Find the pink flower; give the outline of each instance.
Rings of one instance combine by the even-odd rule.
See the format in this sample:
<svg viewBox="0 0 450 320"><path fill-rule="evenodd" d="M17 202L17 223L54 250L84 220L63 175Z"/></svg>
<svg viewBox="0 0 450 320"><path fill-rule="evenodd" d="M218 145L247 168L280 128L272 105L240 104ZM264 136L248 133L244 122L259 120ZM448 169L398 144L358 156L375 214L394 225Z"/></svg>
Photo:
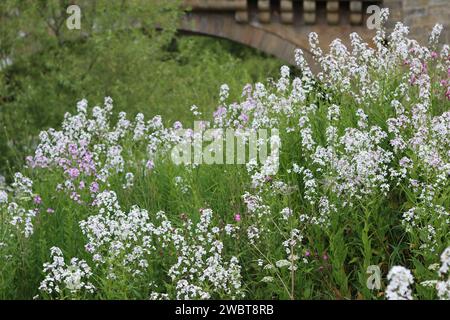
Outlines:
<svg viewBox="0 0 450 320"><path fill-rule="evenodd" d="M242 113L239 117L239 118L242 122L246 123L249 119L248 115L244 113Z"/></svg>
<svg viewBox="0 0 450 320"><path fill-rule="evenodd" d="M78 177L80 173L78 169L76 168L71 168L67 170L68 173L71 178L74 179Z"/></svg>
<svg viewBox="0 0 450 320"><path fill-rule="evenodd" d="M225 115L227 111L228 110L224 107L219 107L213 114L214 118L219 118Z"/></svg>
<svg viewBox="0 0 450 320"><path fill-rule="evenodd" d="M242 93L242 97L246 95L249 96L250 96L252 89L252 85L250 84L246 84L243 89Z"/></svg>
<svg viewBox="0 0 450 320"><path fill-rule="evenodd" d="M99 190L99 184L95 181L91 183L90 188L90 192L93 193L97 193Z"/></svg>
<svg viewBox="0 0 450 320"><path fill-rule="evenodd" d="M236 222L242 221L241 220L241 215L238 213L239 214L235 214L234 219Z"/></svg>
<svg viewBox="0 0 450 320"><path fill-rule="evenodd" d="M77 202L81 201L80 200L80 195L76 192L72 192L70 196L71 199Z"/></svg>
<svg viewBox="0 0 450 320"><path fill-rule="evenodd" d="M50 214L55 212L55 210L51 208L48 208L47 211L47 213L51 213Z"/></svg>
<svg viewBox="0 0 450 320"><path fill-rule="evenodd" d="M427 64L424 62L422 62L422 66L421 71L423 73L427 73L428 71Z"/></svg>
<svg viewBox="0 0 450 320"><path fill-rule="evenodd" d="M175 123L174 121L173 127L175 130L182 129L182 127L183 127L181 122L180 121L176 121Z"/></svg>
<svg viewBox="0 0 450 320"><path fill-rule="evenodd" d="M33 200L36 205L40 205L42 202L42 198L38 195L36 196L35 196Z"/></svg>
<svg viewBox="0 0 450 320"><path fill-rule="evenodd" d="M148 160L146 164L146 168L149 170L152 170L154 167L154 162L152 160Z"/></svg>
<svg viewBox="0 0 450 320"><path fill-rule="evenodd" d="M69 149L69 153L73 156L76 156L78 154L78 150L77 145L73 144L69 144L68 149Z"/></svg>
<svg viewBox="0 0 450 320"><path fill-rule="evenodd" d="M35 162L32 156L27 156L26 159L27 165L31 168L35 168L36 164L35 166Z"/></svg>
<svg viewBox="0 0 450 320"><path fill-rule="evenodd" d="M433 51L431 53L431 57L433 58L437 58L438 56L437 52Z"/></svg>
<svg viewBox="0 0 450 320"><path fill-rule="evenodd" d="M309 257L311 254L309 250L306 250L305 255L305 257Z"/></svg>

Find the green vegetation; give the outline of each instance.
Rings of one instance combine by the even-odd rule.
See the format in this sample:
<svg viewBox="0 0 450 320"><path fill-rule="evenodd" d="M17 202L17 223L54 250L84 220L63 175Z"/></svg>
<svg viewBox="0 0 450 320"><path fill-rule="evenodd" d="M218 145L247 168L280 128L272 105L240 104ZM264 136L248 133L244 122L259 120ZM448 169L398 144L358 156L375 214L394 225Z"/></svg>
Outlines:
<svg viewBox="0 0 450 320"><path fill-rule="evenodd" d="M7 1L0 4L2 21L6 21L1 45L2 61L11 56L12 64L1 69L1 169L10 171L10 183L0 182L0 299L359 299L450 299L450 87L449 47L437 44L441 28L436 25L427 48L408 38L405 27L399 23L390 35L379 29L372 48L353 34L350 49L335 40L327 53L317 49L318 34L310 34L310 49L324 72L313 75L301 51L296 51L297 71L282 66L276 79L269 79L280 66L279 61L228 42L213 39L175 36L175 27L179 14L175 1L137 2L84 2L96 22L92 30L73 35L59 28L65 1L32 1L15 14L19 1ZM240 150L246 163L223 164L224 153ZM183 164L176 161L180 150L187 154L200 152L201 160L190 155ZM23 45L16 38L16 28L26 29ZM224 145L230 131L237 148ZM144 17L149 19L145 25L137 23ZM247 145L245 153L237 144ZM164 28L155 31L155 22Z"/></svg>
<svg viewBox="0 0 450 320"><path fill-rule="evenodd" d="M277 74L282 62L255 51L225 40L190 36L175 36L175 27L180 15L176 5L178 1L79 1L83 15L81 31L67 29L64 24L67 17L65 11L70 1L19 1L5 0L0 5L0 15L2 22L0 41L0 60L11 59L13 64L0 69L0 174L7 176L21 166L26 155L31 153L36 144L36 138L40 131L52 127L57 128L66 112L71 111L75 102L84 98L100 103L106 95L114 98L116 106L132 115L141 112L148 116L160 114L168 121L181 120L191 122L190 108L194 103L202 111L212 110L216 105L220 84L227 83L237 97L245 84L266 79ZM136 28L127 27L130 19L146 20L146 25ZM18 7L22 10L19 16L14 15L14 9ZM94 15L98 28L91 27ZM153 28L156 24L164 28L160 31ZM23 37L18 36L20 29L23 33Z"/></svg>

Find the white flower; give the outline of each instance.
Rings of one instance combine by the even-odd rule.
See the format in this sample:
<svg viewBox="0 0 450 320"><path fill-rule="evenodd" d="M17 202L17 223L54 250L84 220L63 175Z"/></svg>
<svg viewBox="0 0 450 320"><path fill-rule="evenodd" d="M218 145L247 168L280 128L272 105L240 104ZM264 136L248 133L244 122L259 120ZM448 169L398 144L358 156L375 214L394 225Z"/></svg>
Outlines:
<svg viewBox="0 0 450 320"><path fill-rule="evenodd" d="M270 276L266 276L260 281L263 282L269 283L273 282L274 278Z"/></svg>
<svg viewBox="0 0 450 320"><path fill-rule="evenodd" d="M134 183L134 174L130 172L127 172L125 176L125 184L122 185L123 189L129 189L133 187Z"/></svg>
<svg viewBox="0 0 450 320"><path fill-rule="evenodd" d="M449 272L450 264L450 247L449 247L445 249L441 256L441 266L439 270L439 273L441 276L446 274Z"/></svg>
<svg viewBox="0 0 450 320"><path fill-rule="evenodd" d="M290 208L286 207L281 210L281 214L283 218L283 219L287 220L292 216L293 212Z"/></svg>
<svg viewBox="0 0 450 320"><path fill-rule="evenodd" d="M34 233L33 220L36 215L36 211L32 210L27 210L23 208L14 202L10 202L7 208L7 210L10 216L10 224L14 226L23 233L26 238L30 237Z"/></svg>
<svg viewBox="0 0 450 320"><path fill-rule="evenodd" d="M220 88L220 95L219 93L220 98L220 102L224 102L228 97L229 95L229 86L226 84L222 84Z"/></svg>
<svg viewBox="0 0 450 320"><path fill-rule="evenodd" d="M290 267L292 263L290 261L286 260L278 260L280 261L276 261L276 263L275 263L278 268Z"/></svg>
<svg viewBox="0 0 450 320"><path fill-rule="evenodd" d="M77 258L71 258L70 265L66 265L62 252L58 247L52 247L51 252L52 262L44 264L44 273L46 273L45 279L40 283L39 290L51 295L54 294L61 294L66 288L71 294L75 294L84 290L89 293L94 293L95 287L87 280L92 276L92 272L90 268L84 260L80 260Z"/></svg>
<svg viewBox="0 0 450 320"><path fill-rule="evenodd" d="M436 24L433 28L433 29L430 35L429 42L432 45L436 44L438 41L441 33L443 29L443 25L441 24Z"/></svg>
<svg viewBox="0 0 450 320"><path fill-rule="evenodd" d="M12 184L12 186L16 195L21 196L30 196L33 194L32 190L33 182L32 180L26 177L22 174L22 173L18 172L14 174L14 181Z"/></svg>
<svg viewBox="0 0 450 320"><path fill-rule="evenodd" d="M386 296L388 300L413 300L412 293L410 286L414 281L411 272L407 269L401 266L393 266L389 272L387 277L389 282L389 284L386 289Z"/></svg>
<svg viewBox="0 0 450 320"><path fill-rule="evenodd" d="M247 235L249 240L251 244L254 244L257 239L259 239L260 235L260 231L259 230L256 226L252 225L253 226L249 226L247 230Z"/></svg>
<svg viewBox="0 0 450 320"><path fill-rule="evenodd" d="M0 191L0 204L5 203L9 202L8 201L8 195L5 191L1 190Z"/></svg>

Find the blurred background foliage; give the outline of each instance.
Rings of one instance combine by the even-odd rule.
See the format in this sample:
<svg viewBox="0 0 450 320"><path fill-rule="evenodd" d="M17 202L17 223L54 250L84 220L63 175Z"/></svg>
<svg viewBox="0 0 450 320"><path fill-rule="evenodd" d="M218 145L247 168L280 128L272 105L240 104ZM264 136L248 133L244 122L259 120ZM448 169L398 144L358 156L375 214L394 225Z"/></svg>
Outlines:
<svg viewBox="0 0 450 320"><path fill-rule="evenodd" d="M102 103L105 96L114 98L116 111L125 111L132 117L140 111L149 117L160 113L168 124L177 120L188 123L192 120L189 109L194 104L198 106L200 111L207 112L216 108L220 84L228 83L233 97L241 94L241 89L246 83L260 81L277 75L282 62L264 54L229 41L197 36L184 36L177 34L176 27L183 13L180 9L178 0L93 0L77 1L55 0L0 0L0 175L9 176L22 165L25 156L31 154L39 132L50 127L58 128L66 112L73 112L77 101L83 98L88 99L91 107ZM81 9L81 30L69 30L66 26L66 20L70 15L65 11L70 4L77 4Z"/></svg>

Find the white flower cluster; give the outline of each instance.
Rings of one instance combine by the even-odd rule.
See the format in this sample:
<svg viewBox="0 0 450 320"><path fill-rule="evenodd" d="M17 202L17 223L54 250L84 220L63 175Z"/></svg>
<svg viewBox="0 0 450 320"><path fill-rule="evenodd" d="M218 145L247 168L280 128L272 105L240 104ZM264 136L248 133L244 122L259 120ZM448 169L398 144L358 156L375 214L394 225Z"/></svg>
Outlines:
<svg viewBox="0 0 450 320"><path fill-rule="evenodd" d="M393 266L389 272L387 277L389 281L389 284L386 289L386 298L389 300L413 300L412 293L410 286L414 283L413 276L409 270L403 267L399 266Z"/></svg>
<svg viewBox="0 0 450 320"><path fill-rule="evenodd" d="M153 240L153 234L159 234L168 231L167 224L158 229L150 222L148 212L135 206L127 214L121 210L115 193L111 191L105 191L98 195L95 202L99 208L99 214L91 216L80 222L81 230L88 240L85 246L87 252L91 254L96 265L105 265L108 271L108 277L113 279L116 277L114 269L123 269L134 276L142 274L148 266L148 260L151 255L156 249Z"/></svg>
<svg viewBox="0 0 450 320"><path fill-rule="evenodd" d="M183 178L184 177L178 176L177 175L174 179L174 183L177 188L181 191L181 193L185 194L189 192L189 187L188 185Z"/></svg>
<svg viewBox="0 0 450 320"><path fill-rule="evenodd" d="M62 251L57 247L51 247L51 254L52 262L46 263L45 262L43 272L47 274L39 286L39 290L49 295L56 295L63 298L77 297L76 294L87 293L94 293L95 287L89 282L89 278L93 275L91 269L84 260L80 260L77 258L71 258L69 266L65 263Z"/></svg>
<svg viewBox="0 0 450 320"><path fill-rule="evenodd" d="M288 220L293 214L293 210L288 207L284 208L283 208L280 213L281 213L282 218L286 220Z"/></svg>
<svg viewBox="0 0 450 320"><path fill-rule="evenodd" d="M104 267L110 279L116 279L115 270L126 271L135 278L144 275L153 261L157 261L158 255L162 250L167 252L175 250L178 258L168 271L168 275L176 285L177 289L174 298L181 299L204 299L214 297L221 294L237 298L242 296L241 285L240 267L237 259L233 257L228 261L224 261L223 254L223 243L217 239L222 230L211 225L212 212L209 208L201 211L200 221L196 226L189 219L182 228L174 228L163 212L158 212L156 218L159 222L157 226L151 222L147 211L134 206L127 214L121 210L115 192L106 191L99 194L95 202L99 209L99 214L89 217L80 223L81 228L88 240L85 248L92 255L97 267ZM159 296L159 292L154 292L155 297Z"/></svg>
<svg viewBox="0 0 450 320"><path fill-rule="evenodd" d="M437 205L430 205L425 207L414 207L403 213L403 218L402 223L408 233L414 234L415 232L419 232L421 241L420 249L426 252L435 252L436 248L438 248L442 241L445 241L448 235L447 230L444 226L448 226L450 223L450 214L443 206Z"/></svg>
<svg viewBox="0 0 450 320"><path fill-rule="evenodd" d="M10 224L14 226L23 233L26 238L30 237L33 233L34 229L33 220L36 215L36 210L25 209L21 207L15 202L10 202L7 208L7 212L9 213L10 217Z"/></svg>
<svg viewBox="0 0 450 320"><path fill-rule="evenodd" d="M180 137L177 133L177 128L165 128L161 117L157 116L146 122L142 114L138 114L133 122L126 118L126 113L121 112L115 126L111 126L112 107L112 98L106 97L103 107L95 106L92 110L92 116L89 117L87 101L83 100L78 103L77 109L78 113L74 115L67 113L63 122L61 131L50 129L40 133L40 143L37 148L34 157L27 158L29 166L45 168L51 166L62 168L70 179L60 185L68 185L72 189L72 180L95 175L99 181L107 184L108 178L112 175L124 172L128 164L141 163L154 164L153 160L158 152L164 153L172 149L175 144L180 142ZM130 136L136 144L145 146L148 159L127 159L131 155L124 151L123 141ZM130 188L133 182L133 172L126 172L125 188ZM29 186L24 181L16 179L24 183L16 183L19 189Z"/></svg>
<svg viewBox="0 0 450 320"><path fill-rule="evenodd" d="M263 200L261 196L257 195L253 195L247 192L242 196L244 202L246 205L249 214L256 216L259 219L265 216L270 215L270 207L267 205L263 203Z"/></svg>
<svg viewBox="0 0 450 320"><path fill-rule="evenodd" d="M26 196L31 197L33 193L32 190L33 183L32 180L27 177L25 177L22 173L18 172L14 174L14 182L12 183L12 187L16 196Z"/></svg>
<svg viewBox="0 0 450 320"><path fill-rule="evenodd" d="M133 187L134 183L134 174L130 172L127 172L125 176L125 183L123 185L123 189L129 189Z"/></svg>
<svg viewBox="0 0 450 320"><path fill-rule="evenodd" d="M211 290L216 294L221 294L233 299L243 297L240 269L241 270L237 257L233 257L228 261L224 261L223 256L223 244L218 238L221 231L218 227L212 227L211 223L213 214L212 209L203 209L200 213L200 222L195 225L189 219L185 224L183 228L173 230L172 239L173 244L177 252L177 262L169 269L168 274L177 284L176 299L203 299L211 297Z"/></svg>
<svg viewBox="0 0 450 320"><path fill-rule="evenodd" d="M400 266L395 266L389 271L388 278L390 282L386 290L386 297L391 300L412 300L412 292L410 287L413 283L413 276L409 270ZM437 264L430 265L429 269L434 270L438 269L437 272L438 280L427 280L420 283L422 286L429 287L434 287L438 298L442 300L450 300L450 246L443 251L440 257L441 265Z"/></svg>
<svg viewBox="0 0 450 320"><path fill-rule="evenodd" d="M291 171L303 177L300 187L301 197L311 205L300 213L300 220L315 225L328 226L331 216L345 207L355 208L376 197L388 197L400 186L414 204L414 208L404 214L404 227L419 243L420 249L433 252L442 244L449 232L449 212L442 205L449 186L450 164L450 115L443 100L450 100L449 73L450 68L449 47L445 44L438 53L437 42L443 26L437 25L430 36L431 48L423 47L415 40L408 38L409 28L398 22L391 34L387 34L381 25L374 39L375 46L371 46L355 33L350 35L351 46L347 47L338 39L332 42L328 54L320 48L317 34L311 33L309 37L310 49L321 71L316 77L311 72L301 50L296 51L296 61L303 72L302 76L292 79L288 67L282 66L280 80L273 82L273 89L260 83L244 88L245 101L222 106L215 115L218 125L233 126L238 124L248 129L286 127L286 139L294 139L301 147L302 157L306 159L300 166L293 162ZM253 203L257 198L259 203L265 203L273 195L268 192L281 177L266 173L264 165L251 162L247 166L247 170L252 173L252 197L248 191L243 197L250 213L257 212ZM437 103L430 98L436 95L434 87L437 81L445 89ZM326 93L310 90L315 84L327 88ZM249 121L245 123L235 121L242 112ZM388 18L389 10L382 10L383 22ZM385 92L387 83L395 89L390 92ZM405 75L399 77L399 67ZM287 154L291 154L292 150L281 150ZM343 123L344 115L350 122ZM257 234L250 228L249 235ZM269 208L259 211L270 212ZM343 101L341 106L337 101Z"/></svg>
<svg viewBox="0 0 450 320"><path fill-rule="evenodd" d="M290 263L288 267L290 271L291 270L295 271L297 270L297 266L296 264L299 259L299 257L297 253L299 252L302 244L303 237L298 229L292 229L291 232L289 239L283 242L283 245L287 254L289 263ZM279 261L278 260L277 265L278 266L279 265Z"/></svg>
<svg viewBox="0 0 450 320"><path fill-rule="evenodd" d="M450 300L450 247L449 247L442 253L441 258L441 266L438 272L439 276L443 279L436 282L436 289L438 297L443 300Z"/></svg>
<svg viewBox="0 0 450 320"><path fill-rule="evenodd" d="M3 204L8 203L8 193L6 191L2 190L0 190L0 205Z"/></svg>

